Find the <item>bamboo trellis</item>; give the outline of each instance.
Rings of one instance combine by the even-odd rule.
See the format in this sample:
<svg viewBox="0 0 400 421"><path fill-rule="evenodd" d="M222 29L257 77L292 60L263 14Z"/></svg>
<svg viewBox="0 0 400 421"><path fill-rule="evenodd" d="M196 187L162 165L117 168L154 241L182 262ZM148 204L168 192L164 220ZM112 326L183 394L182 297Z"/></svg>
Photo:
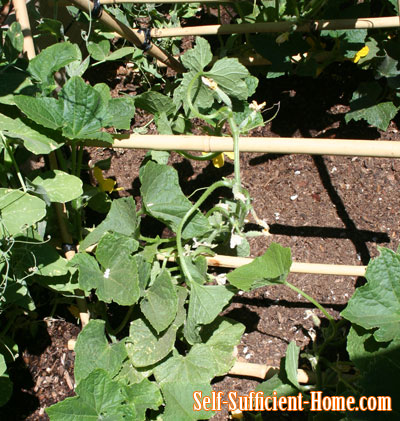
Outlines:
<svg viewBox="0 0 400 421"><path fill-rule="evenodd" d="M345 139L309 138L259 137L240 137L239 148L241 152L251 152L285 154L300 154L323 155L376 157L393 158L400 158L400 141L380 141ZM140 135L133 134L116 136L112 148L133 149L176 150L190 151L217 152L233 151L233 139L229 137L182 135ZM110 144L94 141L85 141L88 146L110 147Z"/></svg>

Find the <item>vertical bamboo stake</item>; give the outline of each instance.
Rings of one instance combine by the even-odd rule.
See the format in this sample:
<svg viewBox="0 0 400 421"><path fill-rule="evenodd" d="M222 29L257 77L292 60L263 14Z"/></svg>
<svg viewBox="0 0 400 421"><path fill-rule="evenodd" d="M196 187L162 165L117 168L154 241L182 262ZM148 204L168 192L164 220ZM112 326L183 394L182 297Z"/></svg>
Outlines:
<svg viewBox="0 0 400 421"><path fill-rule="evenodd" d="M29 18L26 6L26 0L13 0L14 7L16 15L16 20L20 23L22 31L24 38L24 44L23 51L27 53L27 57L31 60L35 57L35 50L32 35Z"/></svg>
<svg viewBox="0 0 400 421"><path fill-rule="evenodd" d="M31 61L35 56L35 50L25 0L13 0L16 13L16 20L20 23L24 36L24 50ZM59 227L63 243L68 244L72 244L72 238L67 229L65 222L65 206L60 203L54 203ZM89 322L89 315L85 298L77 298L77 303L80 315L81 323L83 327ZM57 169L57 161L54 152L49 155L50 167L53 169ZM64 253L67 260L71 260L75 253L73 250L69 250ZM75 290L76 294L80 296L84 296L83 290Z"/></svg>

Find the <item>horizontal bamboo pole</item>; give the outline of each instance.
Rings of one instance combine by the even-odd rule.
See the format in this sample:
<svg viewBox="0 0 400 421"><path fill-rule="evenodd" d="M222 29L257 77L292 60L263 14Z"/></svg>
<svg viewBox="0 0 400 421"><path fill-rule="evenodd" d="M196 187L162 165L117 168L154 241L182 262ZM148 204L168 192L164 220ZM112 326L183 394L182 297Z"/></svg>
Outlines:
<svg viewBox="0 0 400 421"><path fill-rule="evenodd" d="M263 137L241 137L239 141L239 148L241 152L251 152L285 154L300 154L323 155L377 157L394 158L400 158L400 141L380 141L345 139L307 138ZM145 135L130 134L126 135L115 135L112 148L133 149L174 150L193 151L216 152L233 151L233 141L231 137L202 136L186 135ZM108 143L96 141L84 141L87 146L110 147Z"/></svg>
<svg viewBox="0 0 400 421"><path fill-rule="evenodd" d="M100 0L100 5L108 5L125 3L138 4L150 4L154 3L161 4L170 4L191 3L197 3L201 4L206 3L215 3L213 4L222 3L234 3L236 0ZM63 6L71 4L71 0L59 0L57 4ZM52 4L55 0L49 0Z"/></svg>
<svg viewBox="0 0 400 421"><path fill-rule="evenodd" d="M258 364L238 361L236 361L234 365L231 369L228 374L231 375L244 376L257 378L262 379L268 379L272 377L280 371L278 367L270 366L262 364ZM302 369L297 369L297 378L299 383L306 384L315 383L315 376L313 372L306 371Z"/></svg>
<svg viewBox="0 0 400 421"><path fill-rule="evenodd" d="M289 272L294 273L323 274L329 275L348 276L354 276L361 277L365 276L366 266L343 265L311 263L293 262ZM236 268L250 263L255 259L249 258L221 255L217 255L212 257L206 257L208 265L213 266L231 268Z"/></svg>
<svg viewBox="0 0 400 421"><path fill-rule="evenodd" d="M145 36L144 34L130 28L110 15L104 10L98 19L111 29L129 41L136 46L140 48L145 41ZM182 64L174 58L152 43L150 48L147 52L158 60L164 63L179 73L185 72L186 70ZM87 0L71 0L71 4L88 13L93 9L93 3Z"/></svg>
<svg viewBox="0 0 400 421"><path fill-rule="evenodd" d="M155 28L151 29L151 36L155 38L193 36L220 35L225 34L244 33L262 33L289 32L293 30L300 32L320 31L329 30L347 30L366 29L389 28L395 28L400 27L400 20L399 16L391 16L389 17L369 18L326 20L317 20L297 25L293 22L263 22L257 23L206 25L191 27Z"/></svg>
<svg viewBox="0 0 400 421"><path fill-rule="evenodd" d="M366 266L345 265L312 263L297 262L293 262L290 269L290 273L301 273L310 274L329 275L346 276L365 277ZM210 257L206 257L207 263L210 266L229 268L235 268L243 266L252 262L255 258L248 258L231 256L221 255L217 255ZM160 260L164 260L164 255L158 253L157 258ZM171 261L175 261L175 258L172 256L167 260Z"/></svg>

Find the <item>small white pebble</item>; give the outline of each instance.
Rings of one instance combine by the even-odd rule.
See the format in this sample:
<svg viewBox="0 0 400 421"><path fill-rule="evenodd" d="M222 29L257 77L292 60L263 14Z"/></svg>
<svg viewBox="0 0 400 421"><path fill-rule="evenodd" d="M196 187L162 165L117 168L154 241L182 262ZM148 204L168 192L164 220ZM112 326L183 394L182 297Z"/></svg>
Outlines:
<svg viewBox="0 0 400 421"><path fill-rule="evenodd" d="M252 354L246 354L245 357L246 359L250 359L252 356Z"/></svg>
<svg viewBox="0 0 400 421"><path fill-rule="evenodd" d="M243 349L243 353L246 354L247 354L248 350L248 348L246 345Z"/></svg>
<svg viewBox="0 0 400 421"><path fill-rule="evenodd" d="M382 201L382 198L379 197L378 200L381 201Z"/></svg>
<svg viewBox="0 0 400 421"><path fill-rule="evenodd" d="M295 200L299 197L298 196L297 194L290 196L290 200L294 201Z"/></svg>
<svg viewBox="0 0 400 421"><path fill-rule="evenodd" d="M357 260L361 261L361 257L360 254L357 254Z"/></svg>
<svg viewBox="0 0 400 421"><path fill-rule="evenodd" d="M337 168L335 166L331 169L331 173L333 173L337 171Z"/></svg>
<svg viewBox="0 0 400 421"><path fill-rule="evenodd" d="M244 291L240 290L239 292L238 290L238 295L243 295L244 293Z"/></svg>
<svg viewBox="0 0 400 421"><path fill-rule="evenodd" d="M300 175L302 173L298 170L297 170L293 173L296 175Z"/></svg>

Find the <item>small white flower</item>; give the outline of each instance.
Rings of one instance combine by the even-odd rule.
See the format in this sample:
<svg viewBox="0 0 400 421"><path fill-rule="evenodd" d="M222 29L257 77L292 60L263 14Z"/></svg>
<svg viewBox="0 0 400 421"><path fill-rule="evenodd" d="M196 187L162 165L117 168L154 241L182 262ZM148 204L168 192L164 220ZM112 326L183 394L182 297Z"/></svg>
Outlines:
<svg viewBox="0 0 400 421"><path fill-rule="evenodd" d="M110 274L110 270L111 269L107 268L104 273L104 278L108 279Z"/></svg>
<svg viewBox="0 0 400 421"><path fill-rule="evenodd" d="M259 105L254 99L250 105L249 103L249 108L253 111L259 112L260 111L266 106L266 102L265 101Z"/></svg>
<svg viewBox="0 0 400 421"><path fill-rule="evenodd" d="M221 273L223 274L220 274L216 276L215 275L215 279L218 285L225 285L227 281L227 278L226 273Z"/></svg>

